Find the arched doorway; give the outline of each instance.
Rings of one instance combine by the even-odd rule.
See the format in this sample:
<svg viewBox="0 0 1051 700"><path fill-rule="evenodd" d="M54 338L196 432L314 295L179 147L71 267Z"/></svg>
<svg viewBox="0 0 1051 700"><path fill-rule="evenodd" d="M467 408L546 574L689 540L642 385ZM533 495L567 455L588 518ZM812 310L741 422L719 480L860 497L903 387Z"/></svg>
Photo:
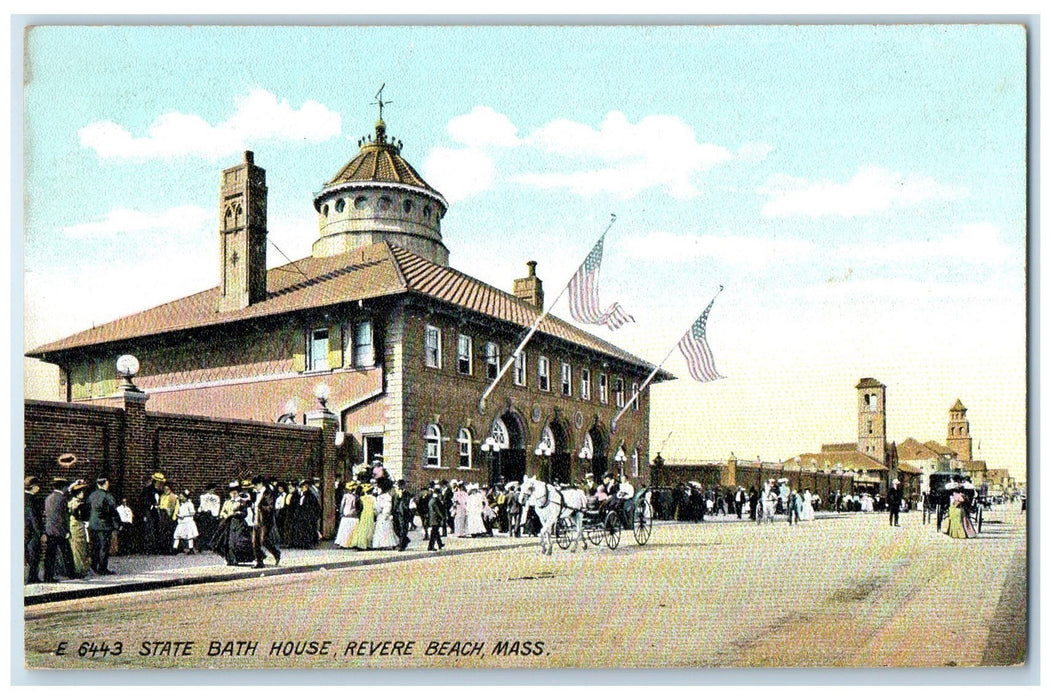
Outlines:
<svg viewBox="0 0 1051 700"><path fill-rule="evenodd" d="M591 469L596 483L600 483L607 470L607 455L608 443L602 431L598 425L593 425L586 436L590 438L592 450L591 461Z"/></svg>
<svg viewBox="0 0 1051 700"><path fill-rule="evenodd" d="M568 431L557 421L551 421L544 430L550 432L553 450L550 460L550 478L553 483L571 483L571 455L569 448Z"/></svg>
<svg viewBox="0 0 1051 700"><path fill-rule="evenodd" d="M515 412L509 410L494 420L490 434L501 448L495 457L498 461L496 474L505 481L521 481L525 474L526 468L525 443L521 420Z"/></svg>

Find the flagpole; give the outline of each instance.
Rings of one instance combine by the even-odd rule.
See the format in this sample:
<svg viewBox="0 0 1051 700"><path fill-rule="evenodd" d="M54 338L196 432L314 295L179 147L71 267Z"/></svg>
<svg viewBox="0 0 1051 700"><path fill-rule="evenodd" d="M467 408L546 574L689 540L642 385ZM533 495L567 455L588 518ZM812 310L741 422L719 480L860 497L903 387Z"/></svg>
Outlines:
<svg viewBox="0 0 1051 700"><path fill-rule="evenodd" d="M552 310L568 289L573 277L572 275L556 297L533 323L526 335L509 357L507 361L482 395L479 402L479 413L485 413L485 401L508 371L528 342L539 328L540 323ZM599 240L605 237L616 219L616 215L612 213L610 221Z"/></svg>
<svg viewBox="0 0 1051 700"><path fill-rule="evenodd" d="M633 395L611 422L611 433L615 433L618 421L637 398L653 379L675 350L682 338L681 336L668 352L660 364L655 367L645 381ZM724 288L721 284L719 289L712 301L713 301ZM689 326L686 331L689 332Z"/></svg>

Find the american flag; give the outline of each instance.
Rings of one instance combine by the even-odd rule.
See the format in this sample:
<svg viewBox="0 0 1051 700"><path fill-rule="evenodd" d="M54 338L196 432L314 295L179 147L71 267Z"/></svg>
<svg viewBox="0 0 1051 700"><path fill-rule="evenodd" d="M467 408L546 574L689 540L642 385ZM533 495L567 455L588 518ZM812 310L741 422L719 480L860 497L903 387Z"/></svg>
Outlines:
<svg viewBox="0 0 1051 700"><path fill-rule="evenodd" d="M602 324L614 331L628 322L633 322L634 318L625 312L619 303L615 303L606 310L602 312L598 297L598 275L602 259L604 239L604 235L595 245L569 283L569 306L571 315L577 322L589 324Z"/></svg>
<svg viewBox="0 0 1051 700"><path fill-rule="evenodd" d="M710 303L678 343L678 347L685 357L690 374L696 381L705 382L723 378L716 370L712 353L706 338L706 325L708 316L715 300L714 296ZM720 292L724 289L720 285Z"/></svg>

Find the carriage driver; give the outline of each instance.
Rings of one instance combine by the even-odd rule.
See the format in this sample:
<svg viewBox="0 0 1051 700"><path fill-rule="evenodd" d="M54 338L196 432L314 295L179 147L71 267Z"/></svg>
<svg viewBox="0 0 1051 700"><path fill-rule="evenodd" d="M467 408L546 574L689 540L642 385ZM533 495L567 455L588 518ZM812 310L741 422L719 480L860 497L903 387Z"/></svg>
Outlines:
<svg viewBox="0 0 1051 700"><path fill-rule="evenodd" d="M619 479L619 484L615 493L611 507L621 509L626 518L626 522L631 522L634 515L634 501L635 491L626 474L621 473Z"/></svg>

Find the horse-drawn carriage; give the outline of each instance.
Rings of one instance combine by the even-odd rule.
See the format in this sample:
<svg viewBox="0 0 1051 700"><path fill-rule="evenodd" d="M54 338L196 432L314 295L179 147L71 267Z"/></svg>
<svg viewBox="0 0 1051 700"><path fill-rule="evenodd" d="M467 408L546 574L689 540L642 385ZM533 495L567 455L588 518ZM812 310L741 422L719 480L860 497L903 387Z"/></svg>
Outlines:
<svg viewBox="0 0 1051 700"><path fill-rule="evenodd" d="M585 542L585 549L589 541L592 545L599 546L604 542L611 551L619 546L622 531L630 529L638 545L646 545L652 532L653 512L650 489L641 489L632 499L610 499L603 503L588 508L583 514L582 536ZM573 542L574 534L572 520L568 518L561 518L556 525L555 537L560 548L564 550L569 549Z"/></svg>
<svg viewBox="0 0 1051 700"><path fill-rule="evenodd" d="M966 511L978 532L981 532L984 518L985 496L975 488L969 476L956 472L935 472L930 475L928 480L929 488L924 497L923 516L923 523L935 522L936 528L940 530L949 508L953 493L958 492L962 493L965 499L964 504Z"/></svg>
<svg viewBox="0 0 1051 700"><path fill-rule="evenodd" d="M552 539L558 542L560 548L568 549L581 540L587 548L588 541L597 546L604 542L611 551L620 544L622 530L631 529L637 543L643 545L648 541L652 532L653 511L650 488L642 489L631 498L621 499L612 498L601 504L590 502L585 494L578 488L561 488L526 476L523 480L521 495L524 504L532 507L541 522L541 530L538 536L542 552L549 554L553 551Z"/></svg>

